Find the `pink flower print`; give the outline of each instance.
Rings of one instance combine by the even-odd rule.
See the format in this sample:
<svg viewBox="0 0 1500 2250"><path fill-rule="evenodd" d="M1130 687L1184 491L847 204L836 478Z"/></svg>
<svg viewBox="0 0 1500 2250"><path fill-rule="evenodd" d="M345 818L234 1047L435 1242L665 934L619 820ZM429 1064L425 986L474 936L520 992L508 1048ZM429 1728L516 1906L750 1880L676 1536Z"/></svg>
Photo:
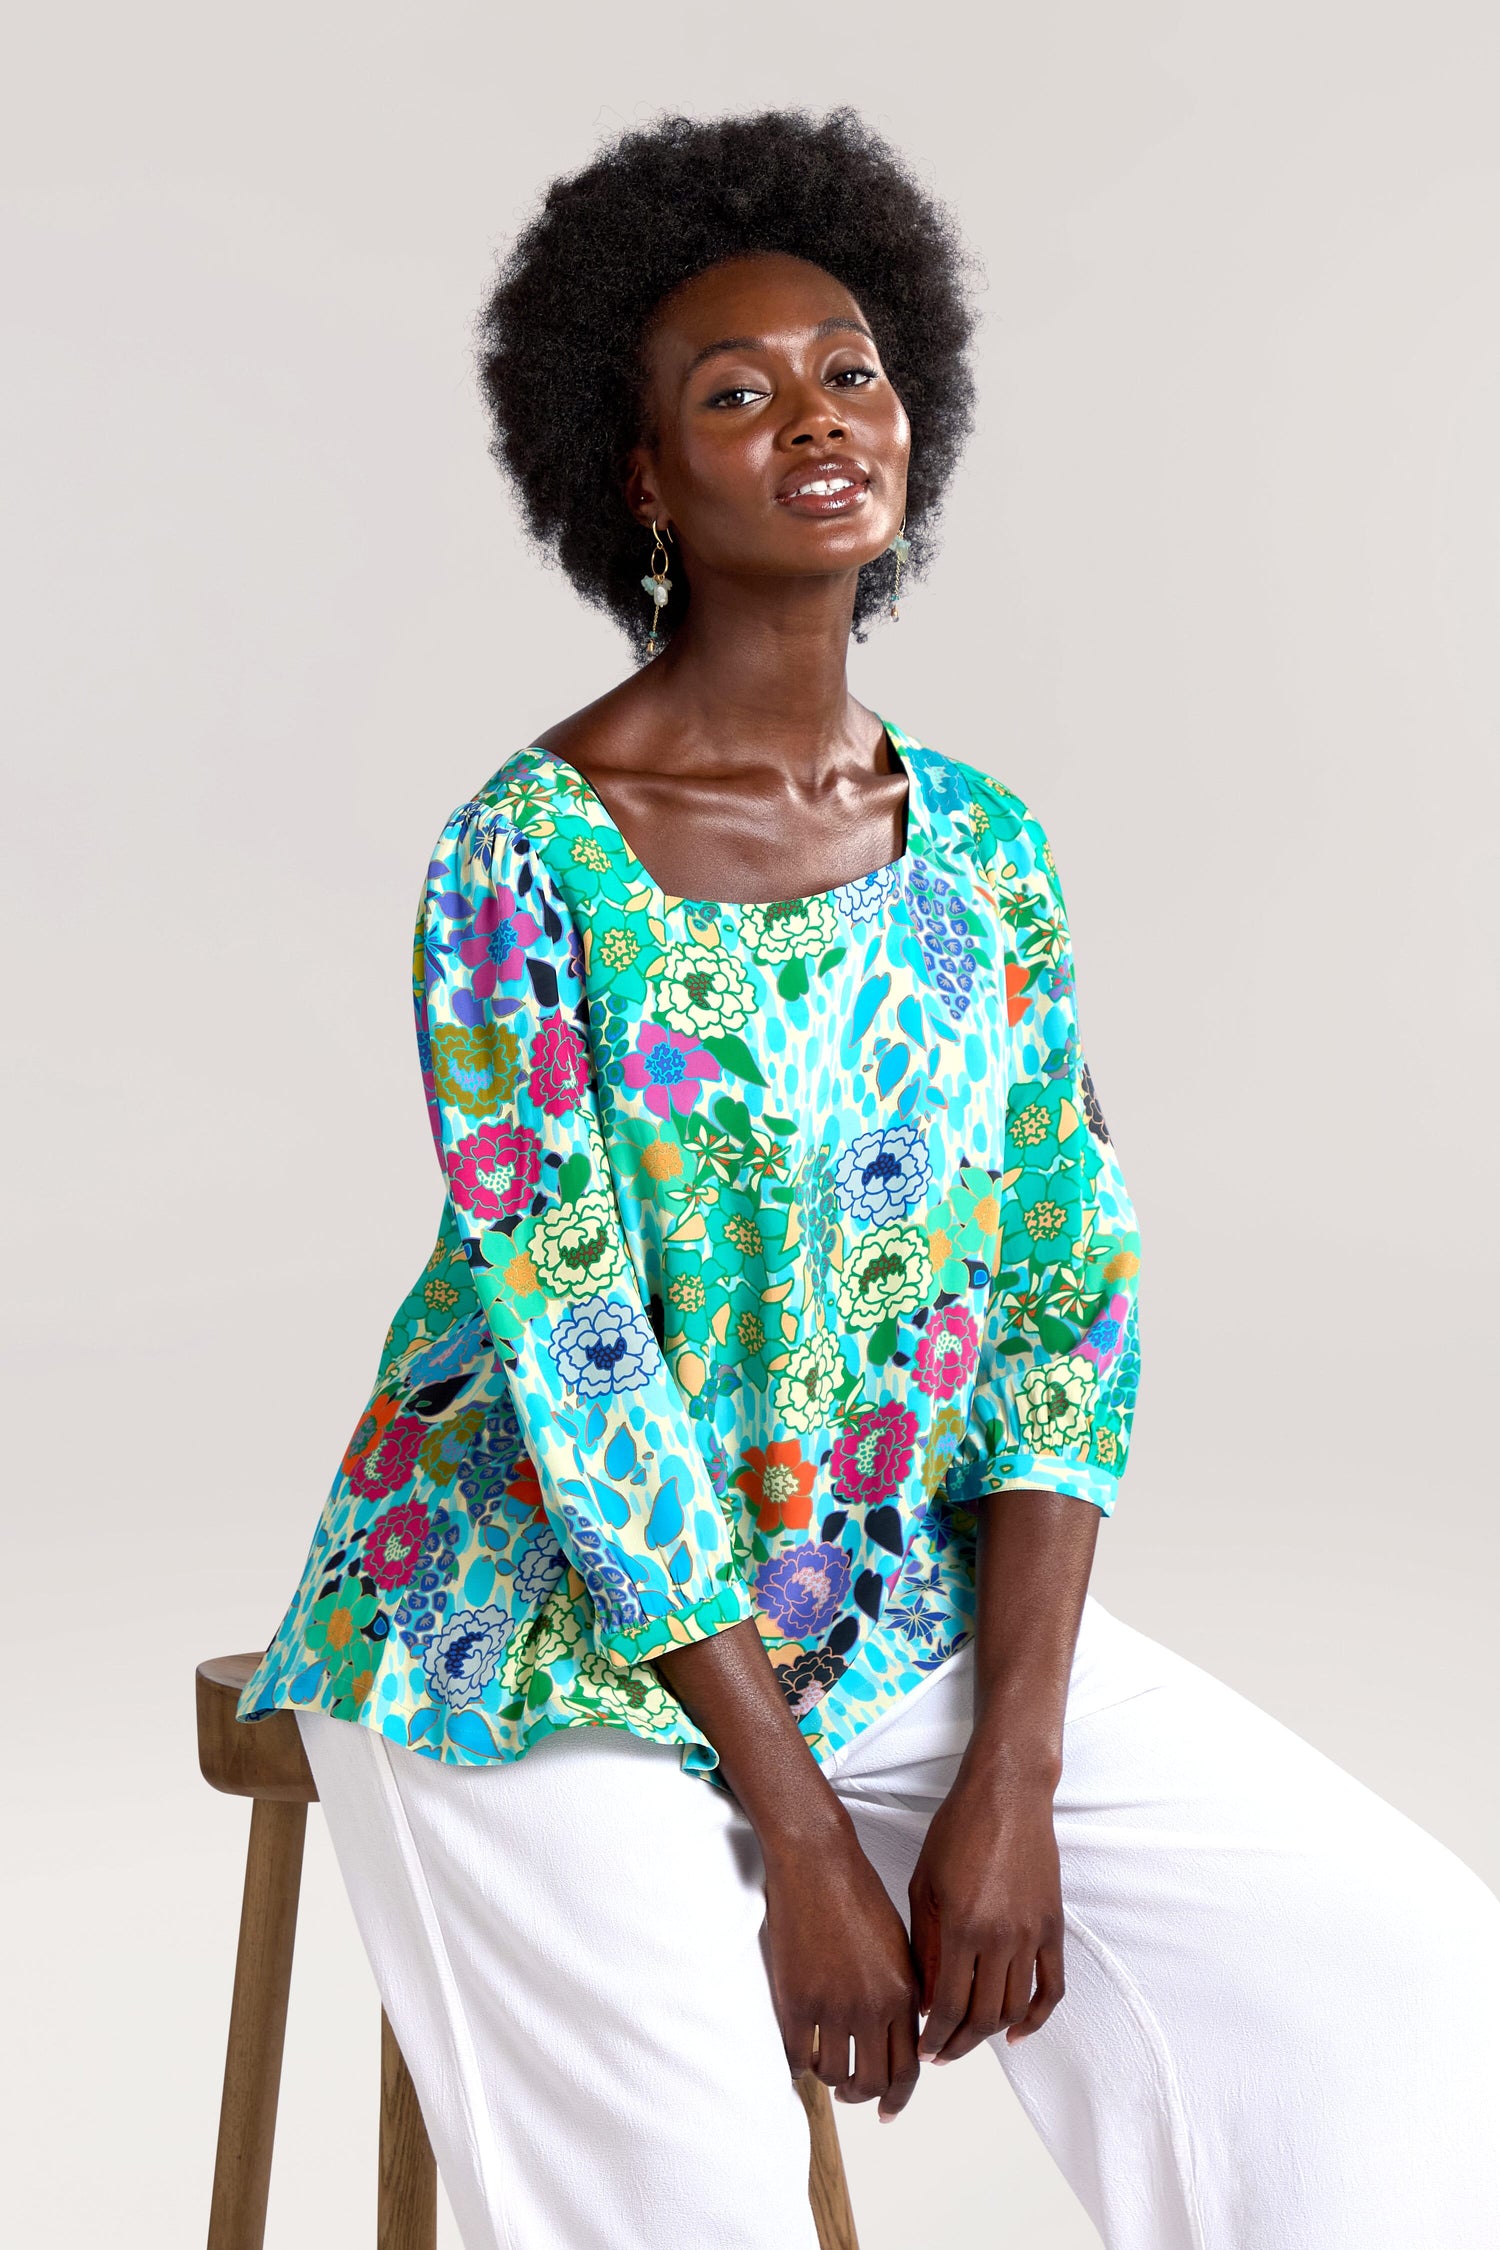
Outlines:
<svg viewBox="0 0 1500 2250"><path fill-rule="evenodd" d="M975 1319L962 1305L953 1304L933 1313L925 1325L916 1360L915 1379L918 1388L934 1399L951 1399L972 1373L977 1362L979 1337Z"/></svg>
<svg viewBox="0 0 1500 2250"><path fill-rule="evenodd" d="M547 1114L555 1116L569 1113L578 1107L588 1087L588 1050L579 1035L558 1011L543 1018L530 1048L531 1070L529 1090L532 1101Z"/></svg>
<svg viewBox="0 0 1500 2250"><path fill-rule="evenodd" d="M471 982L475 997L486 1000L494 994L497 984L513 982L523 974L525 949L540 935L540 926L530 914L518 908L514 890L501 884L493 896L484 900L475 915L470 936L459 946L459 958L474 971Z"/></svg>
<svg viewBox="0 0 1500 2250"><path fill-rule="evenodd" d="M1098 1315L1075 1350L1075 1355L1087 1359L1102 1371L1112 1364L1122 1346L1130 1301L1125 1294L1116 1294L1110 1301L1105 1311Z"/></svg>
<svg viewBox="0 0 1500 2250"><path fill-rule="evenodd" d="M529 1207L539 1174L539 1138L531 1129L503 1123L484 1127L458 1141L447 1153L447 1166L454 1203L490 1224Z"/></svg>
<svg viewBox="0 0 1500 2250"><path fill-rule="evenodd" d="M624 1061L625 1084L633 1090L644 1090L645 1105L654 1115L665 1120L671 1113L685 1114L697 1104L704 1081L717 1081L722 1074L718 1059L689 1036L653 1023L643 1023L636 1049Z"/></svg>
<svg viewBox="0 0 1500 2250"><path fill-rule="evenodd" d="M830 1481L839 1497L859 1505L874 1505L889 1498L904 1483L910 1466L918 1428L916 1414L891 1400L875 1410L862 1415L852 1429L843 1431L834 1443L830 1458Z"/></svg>
<svg viewBox="0 0 1500 2250"><path fill-rule="evenodd" d="M382 1514L367 1533L363 1553L363 1564L380 1590L388 1592L406 1584L413 1574L431 1523L427 1509L418 1501L405 1501Z"/></svg>
<svg viewBox="0 0 1500 2250"><path fill-rule="evenodd" d="M376 1444L353 1464L349 1472L350 1489L359 1499L381 1499L409 1482L414 1472L418 1451L426 1432L427 1424L418 1416L400 1416L390 1424Z"/></svg>

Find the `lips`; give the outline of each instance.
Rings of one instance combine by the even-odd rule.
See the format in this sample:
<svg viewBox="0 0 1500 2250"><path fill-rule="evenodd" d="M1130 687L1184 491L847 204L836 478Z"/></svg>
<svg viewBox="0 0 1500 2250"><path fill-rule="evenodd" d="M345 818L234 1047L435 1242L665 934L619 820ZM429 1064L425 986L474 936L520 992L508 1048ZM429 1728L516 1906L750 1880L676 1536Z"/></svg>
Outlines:
<svg viewBox="0 0 1500 2250"><path fill-rule="evenodd" d="M831 457L801 465L783 480L776 494L777 504L799 514L823 516L843 514L863 505L869 493L869 474L862 464L848 457Z"/></svg>

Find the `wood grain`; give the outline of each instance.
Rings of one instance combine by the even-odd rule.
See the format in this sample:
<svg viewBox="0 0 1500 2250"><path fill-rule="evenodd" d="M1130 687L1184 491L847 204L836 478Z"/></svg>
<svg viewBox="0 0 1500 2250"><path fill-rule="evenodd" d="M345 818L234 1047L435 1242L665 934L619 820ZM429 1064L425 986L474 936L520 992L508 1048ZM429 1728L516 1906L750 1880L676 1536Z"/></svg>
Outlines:
<svg viewBox="0 0 1500 2250"><path fill-rule="evenodd" d="M380 2122L377 2250L437 2250L437 2176L436 2167L415 2089L394 2033L383 2011L381 2015Z"/></svg>
<svg viewBox="0 0 1500 2250"><path fill-rule="evenodd" d="M274 2139L307 1814L305 1804L265 1800L253 1804L208 2237L208 2250L262 2250Z"/></svg>
<svg viewBox="0 0 1500 2250"><path fill-rule="evenodd" d="M842 2158L832 2101L827 2087L810 2072L800 2076L796 2084L809 2120L811 2147L809 2190L821 2250L858 2250L858 2241Z"/></svg>

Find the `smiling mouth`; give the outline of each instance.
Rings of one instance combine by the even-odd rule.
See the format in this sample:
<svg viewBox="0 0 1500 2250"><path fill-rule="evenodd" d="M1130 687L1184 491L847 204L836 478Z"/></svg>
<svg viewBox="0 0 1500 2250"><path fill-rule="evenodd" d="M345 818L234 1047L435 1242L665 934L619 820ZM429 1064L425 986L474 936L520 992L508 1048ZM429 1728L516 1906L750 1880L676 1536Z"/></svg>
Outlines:
<svg viewBox="0 0 1500 2250"><path fill-rule="evenodd" d="M839 514L859 505L868 497L869 481L865 473L824 466L792 487L777 494L778 504L801 513L824 515Z"/></svg>

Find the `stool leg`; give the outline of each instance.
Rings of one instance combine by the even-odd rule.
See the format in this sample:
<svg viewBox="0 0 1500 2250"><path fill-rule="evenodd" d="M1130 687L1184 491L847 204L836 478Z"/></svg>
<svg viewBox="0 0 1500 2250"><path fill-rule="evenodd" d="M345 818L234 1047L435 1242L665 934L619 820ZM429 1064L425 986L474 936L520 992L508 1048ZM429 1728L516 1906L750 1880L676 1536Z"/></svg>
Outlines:
<svg viewBox="0 0 1500 2250"><path fill-rule="evenodd" d="M306 1803L253 1802L208 2237L208 2250L262 2250L270 2176L306 1824Z"/></svg>
<svg viewBox="0 0 1500 2250"><path fill-rule="evenodd" d="M437 2170L415 2089L393 2030L381 2010L381 2066L377 2250L437 2250Z"/></svg>
<svg viewBox="0 0 1500 2250"><path fill-rule="evenodd" d="M809 2120L811 2143L809 2191L821 2250L859 2250L830 2093L822 2081L809 2071L797 2079L798 2090Z"/></svg>

